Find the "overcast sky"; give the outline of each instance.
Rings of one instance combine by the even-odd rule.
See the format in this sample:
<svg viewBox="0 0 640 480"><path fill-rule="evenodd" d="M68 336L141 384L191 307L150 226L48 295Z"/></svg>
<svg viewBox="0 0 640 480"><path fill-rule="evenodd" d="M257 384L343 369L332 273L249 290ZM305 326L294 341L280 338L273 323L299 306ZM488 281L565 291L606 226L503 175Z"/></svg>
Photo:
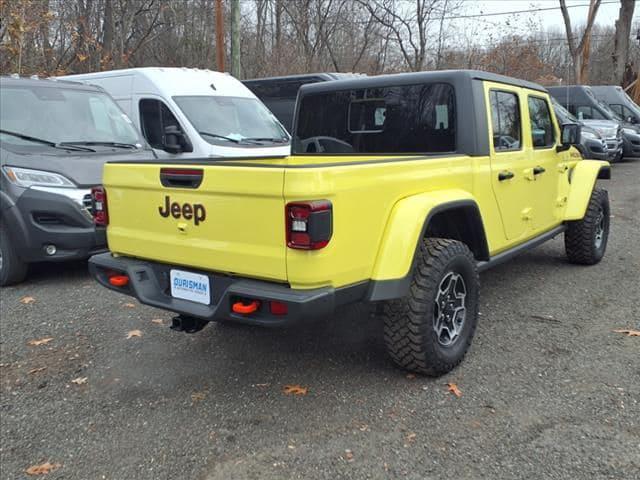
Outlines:
<svg viewBox="0 0 640 480"><path fill-rule="evenodd" d="M559 0L465 0L465 10L467 14L484 13L498 13L522 10L531 10L541 8L559 7ZM564 30L564 25L560 9L556 9L537 12L523 13L516 16L520 20L527 16L534 16L547 29L559 28ZM603 0L596 17L596 24L613 26L618 16L620 4L619 0ZM588 11L589 0L567 0L567 6L577 6L569 9L572 25L578 25L586 23ZM491 17L486 17L497 23L507 19L508 15ZM638 19L640 14L640 6L636 6L633 19Z"/></svg>

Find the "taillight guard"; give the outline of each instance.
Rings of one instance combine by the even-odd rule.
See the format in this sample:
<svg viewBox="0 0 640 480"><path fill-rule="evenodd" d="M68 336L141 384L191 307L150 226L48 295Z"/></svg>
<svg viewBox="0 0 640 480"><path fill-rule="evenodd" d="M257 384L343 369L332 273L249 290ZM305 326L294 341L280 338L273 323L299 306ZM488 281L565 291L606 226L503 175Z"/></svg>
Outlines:
<svg viewBox="0 0 640 480"><path fill-rule="evenodd" d="M292 249L315 250L321 249L327 246L332 236L332 205L330 201L326 200L314 200L312 201L300 201L288 203L285 208L286 220L286 232L287 246Z"/></svg>
<svg viewBox="0 0 640 480"><path fill-rule="evenodd" d="M107 196L106 191L103 186L92 187L91 191L93 215L94 215L94 224L101 226L107 226L109 222L107 203Z"/></svg>

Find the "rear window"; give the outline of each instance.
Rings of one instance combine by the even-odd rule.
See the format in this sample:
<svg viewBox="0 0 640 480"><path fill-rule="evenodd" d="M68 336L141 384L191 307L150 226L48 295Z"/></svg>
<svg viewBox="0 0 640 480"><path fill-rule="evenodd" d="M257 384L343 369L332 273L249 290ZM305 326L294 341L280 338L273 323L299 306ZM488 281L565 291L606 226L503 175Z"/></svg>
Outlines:
<svg viewBox="0 0 640 480"><path fill-rule="evenodd" d="M301 101L293 153L302 154L434 154L452 152L456 150L455 111L455 97L453 87L444 83L425 84L349 90L306 95Z"/></svg>

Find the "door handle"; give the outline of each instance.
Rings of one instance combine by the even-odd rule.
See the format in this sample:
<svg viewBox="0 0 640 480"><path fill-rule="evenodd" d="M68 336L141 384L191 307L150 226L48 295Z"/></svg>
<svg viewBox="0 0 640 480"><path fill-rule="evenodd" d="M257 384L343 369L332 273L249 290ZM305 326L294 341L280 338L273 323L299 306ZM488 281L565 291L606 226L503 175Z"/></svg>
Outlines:
<svg viewBox="0 0 640 480"><path fill-rule="evenodd" d="M543 173L547 170L545 168L540 166L537 166L533 168L533 173L534 175L538 175Z"/></svg>
<svg viewBox="0 0 640 480"><path fill-rule="evenodd" d="M515 176L513 172L509 171L500 171L498 175L498 179L499 181L503 181L511 179Z"/></svg>

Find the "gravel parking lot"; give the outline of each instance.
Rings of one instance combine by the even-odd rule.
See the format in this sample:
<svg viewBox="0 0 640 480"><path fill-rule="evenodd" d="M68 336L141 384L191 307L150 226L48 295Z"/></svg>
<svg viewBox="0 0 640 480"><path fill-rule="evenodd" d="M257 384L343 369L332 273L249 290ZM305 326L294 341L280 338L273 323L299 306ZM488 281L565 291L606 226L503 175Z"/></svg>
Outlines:
<svg viewBox="0 0 640 480"><path fill-rule="evenodd" d="M640 338L612 332L616 329L640 329L640 161L614 165L613 180L605 183L612 201L612 231L607 254L600 266L584 267L567 264L561 237L482 275L481 319L472 348L461 366L443 378L429 379L405 374L390 364L381 341L381 327L362 309L351 309L319 323L285 331L214 325L192 336L168 330L171 314L141 305L95 284L86 272L86 264L39 266L25 284L0 290L0 363L1 479L27 479L26 468L46 462L60 465L46 479L272 479L401 478L488 478L637 479L640 471ZM285 385L298 385L307 389L306 395L285 394ZM462 394L459 398L448 391L446 383L455 383ZM29 345L29 341L52 337L48 343ZM140 336L126 337L137 329Z"/></svg>

